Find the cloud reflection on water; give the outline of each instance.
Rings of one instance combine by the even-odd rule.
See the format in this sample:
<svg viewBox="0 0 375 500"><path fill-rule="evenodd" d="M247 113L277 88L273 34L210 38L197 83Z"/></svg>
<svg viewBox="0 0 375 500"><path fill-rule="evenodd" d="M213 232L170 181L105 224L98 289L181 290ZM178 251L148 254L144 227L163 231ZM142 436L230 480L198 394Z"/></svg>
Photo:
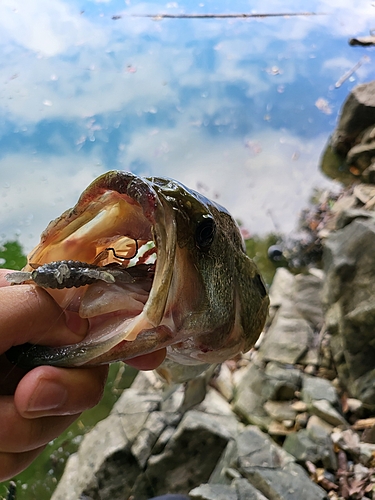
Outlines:
<svg viewBox="0 0 375 500"><path fill-rule="evenodd" d="M79 194L94 177L111 168L129 169L144 175L166 175L176 178L221 202L253 232L274 231L274 221L282 231L290 231L314 186L329 184L317 171L318 159L346 93L354 84L375 77L371 64L365 65L356 73L354 80L334 91L334 83L365 54L371 54L371 49L353 49L347 45L347 37L369 29L369 19L375 8L363 0L354 7L343 7L342 2L284 2L282 9L274 2L252 4L251 9L267 12L309 10L334 13L328 16L253 20L155 20L126 17L113 21L113 14L135 12L152 13L169 10L163 3L137 3L107 2L30 1L26 3L6 0L0 7L3 55L0 67L1 82L0 105L5 125L0 125L0 195L3 201L0 211L0 234L7 240L18 231L27 250L35 244L41 231L49 221L74 204ZM206 2L202 8L197 2L186 1L178 4L186 11L249 11L248 2L223 2ZM333 112L329 116L316 107L317 99L324 99Z"/></svg>

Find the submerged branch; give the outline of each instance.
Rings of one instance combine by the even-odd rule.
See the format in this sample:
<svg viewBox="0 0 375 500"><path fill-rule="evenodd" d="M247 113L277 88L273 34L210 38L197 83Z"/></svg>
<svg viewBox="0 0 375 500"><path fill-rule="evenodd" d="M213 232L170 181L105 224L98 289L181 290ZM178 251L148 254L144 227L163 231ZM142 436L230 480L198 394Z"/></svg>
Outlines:
<svg viewBox="0 0 375 500"><path fill-rule="evenodd" d="M279 17L313 16L322 15L326 15L325 13L305 12L299 12L297 13L294 12L290 13L239 13L217 14L147 14L130 14L116 15L112 16L112 20L117 20L123 17L140 17L158 19L168 18L177 19L184 19L188 18L195 19L204 19L217 18L221 19L230 18L256 18Z"/></svg>

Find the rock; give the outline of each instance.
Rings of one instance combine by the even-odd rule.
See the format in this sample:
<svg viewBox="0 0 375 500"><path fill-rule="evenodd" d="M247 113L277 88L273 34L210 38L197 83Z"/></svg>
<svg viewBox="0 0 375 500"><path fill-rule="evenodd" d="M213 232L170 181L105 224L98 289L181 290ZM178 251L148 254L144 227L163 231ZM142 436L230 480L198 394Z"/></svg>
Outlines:
<svg viewBox="0 0 375 500"><path fill-rule="evenodd" d="M141 469L144 468L151 454L153 448L159 437L167 425L167 419L165 414L161 412L151 412L148 417L142 428L138 434L131 448L131 452L136 459Z"/></svg>
<svg viewBox="0 0 375 500"><path fill-rule="evenodd" d="M299 400L292 403L292 408L297 412L305 412L307 409L307 404L304 402Z"/></svg>
<svg viewBox="0 0 375 500"><path fill-rule="evenodd" d="M308 422L309 418L309 416L307 412L296 414L295 425L297 431L302 428L305 428Z"/></svg>
<svg viewBox="0 0 375 500"><path fill-rule="evenodd" d="M202 484L189 492L189 497L193 500L239 500L235 489L230 486L209 484Z"/></svg>
<svg viewBox="0 0 375 500"><path fill-rule="evenodd" d="M375 446L374 444L366 443L360 443L359 446L359 457L360 463L366 466L370 466L373 464L375 453Z"/></svg>
<svg viewBox="0 0 375 500"><path fill-rule="evenodd" d="M267 379L263 370L253 363L250 363L245 373L241 379L241 381L235 392L235 397L233 403L233 410L248 422L258 425L259 424L264 430L270 424L271 420L263 408L263 405L267 398L264 392L265 383Z"/></svg>
<svg viewBox="0 0 375 500"><path fill-rule="evenodd" d="M352 396L360 400L369 407L375 407L375 387L373 383L375 372L375 348L373 344L373 327L375 320L375 304L372 298L375 294L375 255L373 251L375 243L375 219L366 220L356 219L351 223L340 230L330 235L326 240L324 257L327 278L323 288L323 298L328 310L329 319L328 323L331 336L331 348L341 384L348 389Z"/></svg>
<svg viewBox="0 0 375 500"><path fill-rule="evenodd" d="M292 428L294 425L294 421L292 420L288 420L281 422L275 421L271 421L271 422L267 427L267 431L270 436L285 436L293 432Z"/></svg>
<svg viewBox="0 0 375 500"><path fill-rule="evenodd" d="M330 381L307 375L303 375L302 380L302 384L301 395L304 402L310 405L312 401L324 399L328 401L333 405L338 405L338 400L337 393Z"/></svg>
<svg viewBox="0 0 375 500"><path fill-rule="evenodd" d="M266 383L267 387L263 392L267 395L267 399L280 400L278 401L294 399L295 392L299 390L301 386L302 380L301 372L297 369L295 369L290 366L280 365L279 363L269 362L264 370L267 377Z"/></svg>
<svg viewBox="0 0 375 500"><path fill-rule="evenodd" d="M268 401L264 404L264 408L271 418L280 422L284 420L290 420L294 421L297 413L292 407L289 402Z"/></svg>
<svg viewBox="0 0 375 500"><path fill-rule="evenodd" d="M232 373L227 364L223 363L220 367L219 372L211 382L215 387L228 401L232 401L233 395L234 385L232 377Z"/></svg>
<svg viewBox="0 0 375 500"><path fill-rule="evenodd" d="M348 427L348 424L342 415L335 409L333 407L329 401L323 399L319 400L314 400L311 404L310 411L319 417L323 420L334 426L341 426Z"/></svg>
<svg viewBox="0 0 375 500"><path fill-rule="evenodd" d="M269 293L270 301L270 306L276 308L280 307L285 300L286 299L292 299L294 293L295 277L292 273L285 268L279 267L276 271Z"/></svg>
<svg viewBox="0 0 375 500"><path fill-rule="evenodd" d="M321 488L310 480L307 474L302 467L294 463L289 463L281 468L258 467L248 468L244 473L245 477L251 482L253 486L263 493L268 500L302 500L320 500L327 499L327 493ZM303 497L300 496L303 491Z"/></svg>
<svg viewBox="0 0 375 500"><path fill-rule="evenodd" d="M315 427L317 428L303 429L286 437L283 447L287 452L294 456L299 463L303 464L308 461L316 465L322 464L324 468L331 470L335 470L337 466L336 459L331 441L327 432L321 432L321 428Z"/></svg>
<svg viewBox="0 0 375 500"><path fill-rule="evenodd" d="M258 490L253 486L245 479L241 477L233 480L232 485L236 491L238 500L267 500L267 498Z"/></svg>
<svg viewBox="0 0 375 500"><path fill-rule="evenodd" d="M307 424L307 428L310 429L315 427L320 428L324 431L329 435L333 432L334 426L323 420L316 415L312 415L309 419Z"/></svg>
<svg viewBox="0 0 375 500"><path fill-rule="evenodd" d="M306 319L314 330L320 330L324 320L322 305L320 298L321 291L323 283L323 280L317 276L310 273L309 275L300 274L295 277L295 285L294 302L298 310L304 319Z"/></svg>
<svg viewBox="0 0 375 500"><path fill-rule="evenodd" d="M332 442L342 449L342 450L347 451L353 456L358 456L360 447L360 439L358 434L354 432L350 429L346 429L344 430L336 430L331 434L331 438Z"/></svg>
<svg viewBox="0 0 375 500"><path fill-rule="evenodd" d="M228 431L225 424L221 423L215 416L207 415L194 409L185 414L171 439L160 455L149 457L146 471L147 485L145 485L145 478L139 478L132 492L135 498L142 500L144 495L148 493L148 498L156 494L161 494L166 491L173 493L187 493L194 487L208 480L232 436Z"/></svg>
<svg viewBox="0 0 375 500"><path fill-rule="evenodd" d="M101 489L101 498L128 498L134 483L141 471L135 459L129 449L130 443L125 437L121 420L118 415L111 415L106 419L100 422L84 437L77 454L72 455L67 462L63 477L52 496L53 500L78 499L85 495L88 497L97 498L98 490ZM126 463L126 475L120 473Z"/></svg>
<svg viewBox="0 0 375 500"><path fill-rule="evenodd" d="M359 134L369 127L375 125L375 81L356 86L351 92L344 104L341 111L338 125L331 140L332 147L340 154L345 155L353 145Z"/></svg>
<svg viewBox="0 0 375 500"><path fill-rule="evenodd" d="M250 425L245 428L236 438L238 459L237 460L237 465L240 472L247 470L247 468L258 467L266 467L275 468L282 467L287 464L294 461L294 458L273 442L269 436L258 429L258 427Z"/></svg>
<svg viewBox="0 0 375 500"><path fill-rule="evenodd" d="M309 347L313 342L313 330L307 320L303 318L295 305L292 301L285 300L278 310L266 334L258 352L266 360L271 360L286 364L295 364L307 351Z"/></svg>
<svg viewBox="0 0 375 500"><path fill-rule="evenodd" d="M372 142L368 144L358 144L354 146L348 151L346 160L348 164L353 165L358 168L361 172L363 171L372 164L372 161L375 154L375 142Z"/></svg>

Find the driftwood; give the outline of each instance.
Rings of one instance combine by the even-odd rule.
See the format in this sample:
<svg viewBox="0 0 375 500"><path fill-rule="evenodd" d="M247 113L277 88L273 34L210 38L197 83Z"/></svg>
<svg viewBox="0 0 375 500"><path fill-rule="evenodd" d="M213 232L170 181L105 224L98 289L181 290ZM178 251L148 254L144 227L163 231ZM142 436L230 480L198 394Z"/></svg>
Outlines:
<svg viewBox="0 0 375 500"><path fill-rule="evenodd" d="M351 38L349 41L349 45L354 46L368 46L375 45L375 37L374 35L370 35L368 36L361 37L355 38Z"/></svg>
<svg viewBox="0 0 375 500"><path fill-rule="evenodd" d="M233 18L257 18L280 17L314 16L321 15L325 15L324 13L306 12L299 12L297 13L294 12L290 13L235 13L213 14L168 14L164 13L158 14L124 14L111 16L113 20L117 20L126 17L135 17L152 18L157 20L166 18L177 19L209 19L216 18L220 19Z"/></svg>

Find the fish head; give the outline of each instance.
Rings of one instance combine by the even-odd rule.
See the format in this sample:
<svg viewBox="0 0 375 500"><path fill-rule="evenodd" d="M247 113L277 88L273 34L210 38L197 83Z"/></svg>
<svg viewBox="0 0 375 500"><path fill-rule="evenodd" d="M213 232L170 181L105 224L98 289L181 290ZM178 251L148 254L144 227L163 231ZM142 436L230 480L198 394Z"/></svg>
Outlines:
<svg viewBox="0 0 375 500"><path fill-rule="evenodd" d="M131 173L110 171L97 178L82 194L75 206L50 223L42 234L40 244L28 255L27 272L39 265L59 261L78 261L105 270L116 264L132 280L120 279L113 283L98 281L80 288L47 289L63 309L87 318L90 324L88 336L78 344L54 348L43 346L19 346L12 357L20 364L31 366L46 364L61 366L77 366L89 364L99 364L128 359L167 347L168 358L177 363L191 365L221 362L252 347L263 328L267 315L269 300L264 283L255 264L246 254L241 234L235 221L223 207L172 179L157 177L142 178Z"/></svg>

